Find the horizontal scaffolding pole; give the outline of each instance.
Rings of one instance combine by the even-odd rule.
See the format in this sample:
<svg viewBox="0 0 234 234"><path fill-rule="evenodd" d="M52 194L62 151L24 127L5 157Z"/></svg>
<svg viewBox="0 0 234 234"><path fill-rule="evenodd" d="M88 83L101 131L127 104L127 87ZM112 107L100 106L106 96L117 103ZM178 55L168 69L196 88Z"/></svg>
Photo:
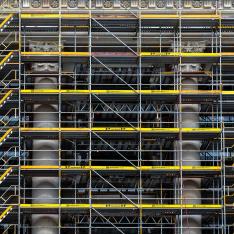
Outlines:
<svg viewBox="0 0 234 234"><path fill-rule="evenodd" d="M20 166L21 171L22 170L49 170L64 170L64 171L68 170L72 170L91 171L89 170L98 171L163 171L167 170L172 171L181 171L179 170L186 171L191 171L189 170L196 171L220 171L222 167L218 166L139 166L89 166L55 166L47 165L49 166L44 165L40 166L33 166L29 165L31 166Z"/></svg>
<svg viewBox="0 0 234 234"><path fill-rule="evenodd" d="M90 53L88 52L21 52L21 56L63 56L80 57L85 56L85 57L90 55Z"/></svg>
<svg viewBox="0 0 234 234"><path fill-rule="evenodd" d="M95 127L91 128L20 128L21 132L42 132L40 131L48 132L52 131L53 132L87 132L91 131L96 132L143 132L148 132L153 133L151 132L160 133L181 133L179 132L186 133L219 133L221 132L221 128L141 128L135 127L137 128L129 127Z"/></svg>
<svg viewBox="0 0 234 234"><path fill-rule="evenodd" d="M114 19L118 20L119 19L171 19L194 19L198 20L203 19L213 19L211 20L217 19L215 20L223 19L224 17L218 14L155 14L147 14L143 13L138 16L136 15L129 17L126 13L124 14L120 14L115 18ZM111 18L110 17L110 16L103 14L91 14L93 15L82 13L84 14L69 14L61 13L63 14L51 13L40 13L42 14L34 13L36 14L30 13L23 13L20 15L21 19L73 19L88 19L93 18L92 16L99 19L111 19L113 20L113 14Z"/></svg>
<svg viewBox="0 0 234 234"><path fill-rule="evenodd" d="M25 208L23 209L32 208L40 208L44 209L51 208L58 208L79 209L88 209L92 208L101 209L134 209L138 208L145 209L221 209L223 205L217 204L130 204L101 204L96 204L94 203L90 204L86 203L88 204L20 204L20 208Z"/></svg>
<svg viewBox="0 0 234 234"><path fill-rule="evenodd" d="M56 89L23 89L19 92L21 92L21 94L75 94L79 95L88 94L106 94L127 95L143 94L147 95L148 94L153 95L157 95L157 94L161 95L165 94L166 95L170 95L189 94L202 94L215 95L224 94L222 95L229 94L234 94L234 91L230 91L212 90L161 90L112 90L72 90L74 89L69 90L65 90L61 89L62 90Z"/></svg>
<svg viewBox="0 0 234 234"><path fill-rule="evenodd" d="M121 56L125 54L127 58L128 57L136 56L143 57L217 57L215 58L221 57L225 57L234 56L234 52L227 52L215 53L185 52L142 52L137 54L129 53L116 53L116 56L121 55ZM83 57L87 57L91 55L93 55L97 57L102 57L114 56L113 52L91 52L93 53L87 52L21 52L21 56L58 56Z"/></svg>

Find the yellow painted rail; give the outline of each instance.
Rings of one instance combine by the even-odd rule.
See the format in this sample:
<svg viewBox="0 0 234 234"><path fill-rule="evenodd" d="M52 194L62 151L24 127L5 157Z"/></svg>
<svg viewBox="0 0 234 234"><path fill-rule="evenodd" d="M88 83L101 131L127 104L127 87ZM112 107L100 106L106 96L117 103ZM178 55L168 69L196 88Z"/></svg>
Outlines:
<svg viewBox="0 0 234 234"><path fill-rule="evenodd" d="M22 13L21 15L21 19L61 19L59 18L68 19L89 19L90 17L90 15L88 14L64 14L48 13L40 14L36 13L34 14L26 13Z"/></svg>
<svg viewBox="0 0 234 234"><path fill-rule="evenodd" d="M188 95L234 95L234 91L233 90L229 91L215 90L167 90L71 90L67 90L47 89L23 89L25 90L21 90L21 94L64 94L83 95L94 94L99 95L97 94L116 95L134 95L138 94L145 95L180 95L178 94Z"/></svg>
<svg viewBox="0 0 234 234"><path fill-rule="evenodd" d="M0 140L0 144L3 143L3 142L9 135L13 130L13 128L11 128L7 130L3 135L4 136L1 136Z"/></svg>
<svg viewBox="0 0 234 234"><path fill-rule="evenodd" d="M7 168L5 172L0 176L0 184L4 181L6 177L10 174L13 169L14 168L11 167Z"/></svg>
<svg viewBox="0 0 234 234"><path fill-rule="evenodd" d="M114 171L112 170L121 171L139 171L137 170L146 171L163 171L167 170L172 171L181 171L179 170L186 171L220 171L222 167L218 166L181 166L183 167L177 166L135 166L137 167L131 166L59 166L43 165L41 166L37 165L33 166L32 165L28 166L20 166L21 170L26 170L24 171L31 170L65 170L63 171L75 170L80 171L78 170L85 171L93 170L96 171Z"/></svg>
<svg viewBox="0 0 234 234"><path fill-rule="evenodd" d="M2 222L2 221L13 208L13 206L9 206L1 213L0 218L0 222Z"/></svg>
<svg viewBox="0 0 234 234"><path fill-rule="evenodd" d="M222 55L222 53L201 53L197 52L191 53L181 52L141 52L140 55L142 57L162 57L166 56L171 57L180 57L178 56L185 57L218 57Z"/></svg>
<svg viewBox="0 0 234 234"><path fill-rule="evenodd" d="M167 14L141 14L139 18L144 19L194 19L219 19L223 18L220 15L216 14ZM56 19L60 18L65 19L89 19L92 17L88 14L58 14L54 13L36 14L38 13L32 14L22 13L21 16L22 19ZM95 15L95 18L102 19L113 19L107 16L98 14L100 15ZM125 14L121 15L116 15L115 19L123 19L128 18L130 17Z"/></svg>
<svg viewBox="0 0 234 234"><path fill-rule="evenodd" d="M48 89L25 89L20 91L23 94L75 94L79 95L90 94L103 94L124 95L133 95L137 94L148 95L176 95L183 94L200 95L204 94L205 95L217 95L221 94L222 91L218 90L180 90L182 91L176 90L72 90L68 90ZM233 92L234 94L234 91L230 91Z"/></svg>
<svg viewBox="0 0 234 234"><path fill-rule="evenodd" d="M3 97L0 101L0 106L4 103L9 96L13 93L13 90L9 90Z"/></svg>
<svg viewBox="0 0 234 234"><path fill-rule="evenodd" d="M2 29L7 22L13 17L13 14L8 14L6 18L2 21L0 25L0 29Z"/></svg>
<svg viewBox="0 0 234 234"><path fill-rule="evenodd" d="M216 14L179 14L181 15L177 14L141 14L141 18L144 19L220 19L221 17L220 15Z"/></svg>
<svg viewBox="0 0 234 234"><path fill-rule="evenodd" d="M26 90L21 90L21 93L24 94L60 94L58 93L67 94L109 94L118 94L122 95L127 94L168 94L175 94L175 95L179 94L179 91L177 90L135 90L66 90L48 89L24 89Z"/></svg>
<svg viewBox="0 0 234 234"><path fill-rule="evenodd" d="M58 209L56 208L75 209L87 209L91 208L102 209L132 209L136 208L149 209L196 209L221 209L223 205L217 204L130 204L132 203L124 204L96 204L94 203L90 204L86 203L88 204L20 204L20 207L26 209L40 208L43 209L53 208Z"/></svg>
<svg viewBox="0 0 234 234"><path fill-rule="evenodd" d="M70 56L74 57L78 56L76 57L84 56L86 57L90 55L90 53L88 52L58 52L54 51L56 52L21 52L21 56Z"/></svg>
<svg viewBox="0 0 234 234"><path fill-rule="evenodd" d="M178 132L187 133L195 133L193 132L200 133L220 133L222 129L218 128L142 128L122 127L94 127L92 128L20 128L21 132L51 132L49 131L56 132L86 132L90 131L101 132L137 132L139 131L145 133L143 132L156 133L180 133Z"/></svg>
<svg viewBox="0 0 234 234"><path fill-rule="evenodd" d="M140 55L142 57L181 57L179 56L184 57L223 57L234 56L234 52L229 52L215 53L211 53L193 52L194 53L188 52L141 52Z"/></svg>
<svg viewBox="0 0 234 234"><path fill-rule="evenodd" d="M142 52L137 56L144 57L216 57L214 58L223 57L227 57L234 56L234 52L211 53L194 52L194 53L188 52L190 53L182 52ZM87 57L91 55L89 52L21 52L21 56L50 56L79 57ZM102 55L101 51L97 56L98 57L102 56ZM107 53L103 53L103 56L107 56L109 54ZM128 55L130 54L126 54L126 57L130 56ZM113 56L113 55L111 52L110 54ZM124 56L124 53L121 55Z"/></svg>
<svg viewBox="0 0 234 234"><path fill-rule="evenodd" d="M202 70L204 71L199 71L183 72L181 70L181 73L187 75L192 75L190 74L195 75L204 75L211 76L212 74L212 72L208 70ZM167 76L171 75L175 75L175 72L171 71L166 71L168 72L162 72L159 74L157 75L169 75Z"/></svg>
<svg viewBox="0 0 234 234"><path fill-rule="evenodd" d="M4 63L6 63L8 59L10 59L11 56L13 56L13 51L9 52L0 62L0 66L4 65Z"/></svg>

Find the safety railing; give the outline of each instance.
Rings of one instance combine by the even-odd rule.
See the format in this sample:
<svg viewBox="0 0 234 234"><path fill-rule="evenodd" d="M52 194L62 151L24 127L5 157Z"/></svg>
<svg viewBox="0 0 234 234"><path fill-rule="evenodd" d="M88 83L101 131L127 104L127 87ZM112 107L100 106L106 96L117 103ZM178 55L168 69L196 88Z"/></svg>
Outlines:
<svg viewBox="0 0 234 234"><path fill-rule="evenodd" d="M0 224L6 216L12 211L13 207L14 206L9 205L11 206L7 206L6 209L4 206L4 209L2 213L0 215Z"/></svg>
<svg viewBox="0 0 234 234"><path fill-rule="evenodd" d="M10 45L11 44L18 41L17 33L13 32L10 32L10 34L9 32L3 40L1 40L0 45L1 46L5 49L2 50L6 50L7 49L9 45L9 41L10 41ZM13 37L14 39L11 38Z"/></svg>
<svg viewBox="0 0 234 234"><path fill-rule="evenodd" d="M0 70L2 70L5 65L13 58L14 54L14 53L15 52L11 51L6 55L2 55L1 58L2 56L0 63Z"/></svg>
<svg viewBox="0 0 234 234"><path fill-rule="evenodd" d="M12 203L11 201L15 198L17 198L18 194L18 186L16 185L12 185L7 188L5 190L0 196L0 206L8 204L7 205L13 204Z"/></svg>
<svg viewBox="0 0 234 234"><path fill-rule="evenodd" d="M0 81L0 88L5 89L9 88L9 86L14 84L14 82L18 82L18 76L17 78L18 71L14 69L9 71L7 72L9 73L4 74L1 80Z"/></svg>
<svg viewBox="0 0 234 234"><path fill-rule="evenodd" d="M12 134L13 130L13 128L9 128L9 129L4 132L4 133L0 138L0 147L8 137Z"/></svg>
<svg viewBox="0 0 234 234"><path fill-rule="evenodd" d="M14 14L8 14L4 20L0 23L0 32L2 32L10 23L13 19L14 18Z"/></svg>
<svg viewBox="0 0 234 234"><path fill-rule="evenodd" d="M18 116L18 108L12 108L8 110L4 115L0 117L0 125L1 127L6 126L11 126L16 125L13 123L17 123L19 119Z"/></svg>
<svg viewBox="0 0 234 234"><path fill-rule="evenodd" d="M9 164L10 161L15 159L17 158L18 148L14 146L11 147L6 151L3 152L0 158L0 170L1 170L7 167L8 167L13 165Z"/></svg>
<svg viewBox="0 0 234 234"><path fill-rule="evenodd" d="M0 177L0 184L2 184L4 180L8 177L13 170L13 167L8 167L5 171Z"/></svg>
<svg viewBox="0 0 234 234"><path fill-rule="evenodd" d="M2 107L13 94L13 90L8 90L0 100L0 109Z"/></svg>

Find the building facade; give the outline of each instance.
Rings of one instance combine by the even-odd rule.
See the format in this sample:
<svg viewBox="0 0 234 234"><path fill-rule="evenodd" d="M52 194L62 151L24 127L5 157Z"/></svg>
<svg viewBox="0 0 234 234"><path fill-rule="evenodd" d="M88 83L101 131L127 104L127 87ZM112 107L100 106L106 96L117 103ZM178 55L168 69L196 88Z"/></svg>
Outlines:
<svg viewBox="0 0 234 234"><path fill-rule="evenodd" d="M0 234L61 234L65 233L84 234L225 234L233 234L234 190L233 168L234 122L234 1L228 0L89 0L1 0L0 8Z"/></svg>

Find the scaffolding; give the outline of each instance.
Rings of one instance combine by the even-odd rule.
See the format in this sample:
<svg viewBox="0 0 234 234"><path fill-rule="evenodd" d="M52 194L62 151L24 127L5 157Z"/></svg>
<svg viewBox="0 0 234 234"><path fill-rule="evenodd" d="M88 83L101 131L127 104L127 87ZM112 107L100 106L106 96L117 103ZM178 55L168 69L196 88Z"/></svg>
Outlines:
<svg viewBox="0 0 234 234"><path fill-rule="evenodd" d="M192 233L232 234L234 230L233 216L234 202L233 157L234 87L233 77L234 51L234 6L232 1L221 0L211 1L142 1L88 1L2 0L0 4L0 180L0 233L37 233L37 228L45 228L33 221L37 215L44 217L51 216L56 222L50 227L53 233L124 233L128 234L173 233L187 234ZM43 186L36 185L35 178L48 178L56 180L54 187L47 184ZM38 148L35 142L52 142L56 147ZM50 198L36 195L40 189L54 195ZM191 225L190 218L199 217L199 225ZM187 186L188 181L197 182L197 188ZM187 152L196 156L196 160L184 157ZM185 122L185 116L195 116L193 121ZM56 159L43 157L42 155L56 155ZM41 105L49 106L48 110L40 109ZM199 196L187 196L192 191ZM187 149L185 143L194 145ZM189 80L195 83L185 83Z"/></svg>

